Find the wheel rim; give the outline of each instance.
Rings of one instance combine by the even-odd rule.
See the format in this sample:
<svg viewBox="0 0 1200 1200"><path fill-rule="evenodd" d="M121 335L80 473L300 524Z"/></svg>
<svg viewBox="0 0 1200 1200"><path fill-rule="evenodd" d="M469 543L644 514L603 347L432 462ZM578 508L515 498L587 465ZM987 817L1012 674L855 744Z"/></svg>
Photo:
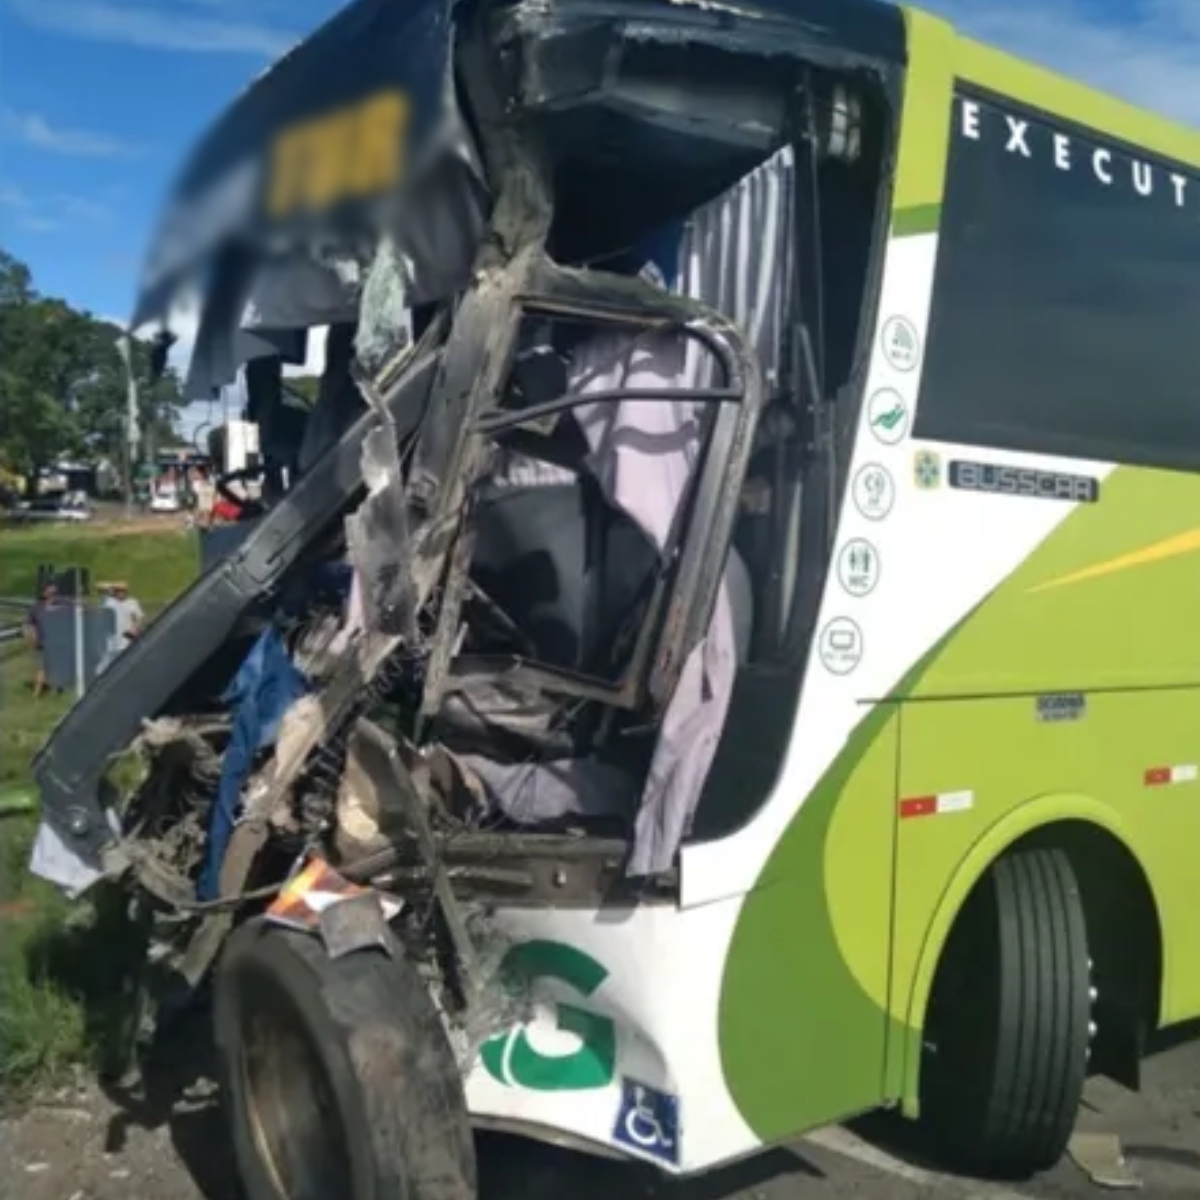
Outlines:
<svg viewBox="0 0 1200 1200"><path fill-rule="evenodd" d="M253 1145L281 1200L352 1200L351 1162L345 1128L332 1084L319 1050L289 995L271 980L259 977L246 989L241 1028L240 1062L248 1123Z"/></svg>

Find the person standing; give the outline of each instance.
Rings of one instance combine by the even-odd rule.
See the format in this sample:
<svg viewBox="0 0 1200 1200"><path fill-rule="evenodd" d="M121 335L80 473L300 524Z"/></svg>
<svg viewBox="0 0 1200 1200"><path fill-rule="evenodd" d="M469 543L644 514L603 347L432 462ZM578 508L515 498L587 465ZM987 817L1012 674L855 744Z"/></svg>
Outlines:
<svg viewBox="0 0 1200 1200"><path fill-rule="evenodd" d="M128 584L123 581L107 585L103 607L113 614L113 629L108 648L98 670L103 671L140 633L144 624L144 612L139 602L129 594Z"/></svg>
<svg viewBox="0 0 1200 1200"><path fill-rule="evenodd" d="M37 667L33 684L33 691L35 698L39 698L49 688L45 662L45 624L47 612L58 606L58 593L56 584L52 581L46 581L41 587L38 597L27 613L25 621L25 631L26 639L37 656Z"/></svg>
<svg viewBox="0 0 1200 1200"><path fill-rule="evenodd" d="M196 522L203 528L211 524L213 507L215 499L215 488L205 472L200 468L194 468L192 472L191 489L194 499L194 514Z"/></svg>

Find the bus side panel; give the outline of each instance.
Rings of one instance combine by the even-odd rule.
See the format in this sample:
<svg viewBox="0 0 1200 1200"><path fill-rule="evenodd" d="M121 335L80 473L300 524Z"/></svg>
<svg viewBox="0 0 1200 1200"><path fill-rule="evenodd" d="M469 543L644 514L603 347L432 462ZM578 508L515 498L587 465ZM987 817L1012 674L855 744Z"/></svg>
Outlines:
<svg viewBox="0 0 1200 1200"><path fill-rule="evenodd" d="M888 942L892 919L895 788L898 744L896 707L884 704L868 709L839 759L805 803L789 836L781 841L769 866L770 883L746 895L721 995L720 1038L723 1069L729 1091L746 1122L764 1144L879 1106L884 1097L884 1066L888 1036Z"/></svg>
<svg viewBox="0 0 1200 1200"><path fill-rule="evenodd" d="M1200 781L1200 688L1085 693L1080 697L1041 699L1033 695L908 703L902 706L897 833L897 887L894 968L894 1013L910 1027L903 1072L909 1092L916 1077L920 1027L939 953L954 918L974 883L1009 845L1030 833L1063 821L1088 821L1124 844L1142 867L1158 911L1164 950L1162 1021L1165 1025L1200 1015Z"/></svg>

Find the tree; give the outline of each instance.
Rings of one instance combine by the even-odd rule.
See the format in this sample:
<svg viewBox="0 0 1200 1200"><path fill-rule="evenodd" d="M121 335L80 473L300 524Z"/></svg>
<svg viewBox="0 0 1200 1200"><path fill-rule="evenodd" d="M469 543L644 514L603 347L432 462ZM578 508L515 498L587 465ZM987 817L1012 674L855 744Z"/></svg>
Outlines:
<svg viewBox="0 0 1200 1200"><path fill-rule="evenodd" d="M16 304L29 303L34 297L31 274L28 267L0 247L0 308Z"/></svg>
<svg viewBox="0 0 1200 1200"><path fill-rule="evenodd" d="M122 331L110 323L93 321L92 374L79 388L77 413L83 437L91 454L120 462L124 451L128 399L124 365L117 347ZM152 378L151 346L135 338L131 345L131 360L139 398L138 421L142 450L172 441L179 412L183 406L181 382L175 370L169 367L157 381Z"/></svg>
<svg viewBox="0 0 1200 1200"><path fill-rule="evenodd" d="M87 367L88 320L64 302L40 296L34 291L28 267L0 250L0 458L33 481L39 468L80 446L80 431L72 410L73 390Z"/></svg>
<svg viewBox="0 0 1200 1200"><path fill-rule="evenodd" d="M39 470L64 455L84 454L120 461L125 433L127 390L124 369L116 344L122 330L60 300L38 294L27 266L0 249L0 463L21 472L32 486ZM132 348L133 371L139 386L141 431L157 443L170 437L182 402L180 382L172 370L160 380L151 382L151 347L135 339Z"/></svg>

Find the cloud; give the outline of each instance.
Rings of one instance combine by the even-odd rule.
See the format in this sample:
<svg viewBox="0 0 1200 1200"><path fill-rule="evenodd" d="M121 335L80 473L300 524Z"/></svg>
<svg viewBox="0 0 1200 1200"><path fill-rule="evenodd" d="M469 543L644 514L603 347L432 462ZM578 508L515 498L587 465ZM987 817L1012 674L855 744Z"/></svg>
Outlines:
<svg viewBox="0 0 1200 1200"><path fill-rule="evenodd" d="M60 193L37 199L15 185L0 183L0 208L11 210L17 227L33 232L42 233L52 232L80 222L98 223L111 219L111 210L102 203L84 196Z"/></svg>
<svg viewBox="0 0 1200 1200"><path fill-rule="evenodd" d="M99 223L107 221L112 218L112 210L104 203L83 196L61 193L52 198L52 202L65 219L90 223Z"/></svg>
<svg viewBox="0 0 1200 1200"><path fill-rule="evenodd" d="M1093 0L1011 0L1000 6L985 0L927 0L928 6L953 21L959 31L1111 93L1137 105L1189 124L1200 125L1200 5L1194 0L1124 0L1106 11Z"/></svg>
<svg viewBox="0 0 1200 1200"><path fill-rule="evenodd" d="M199 53L245 54L275 59L296 43L294 35L269 25L241 20L230 20L213 11L218 6L203 4L200 12L188 12L182 0L169 0L160 9L147 0L138 8L108 0L9 0L9 7L29 26L63 35L142 48Z"/></svg>
<svg viewBox="0 0 1200 1200"><path fill-rule="evenodd" d="M30 202L28 196L20 189L11 184L0 183L0 207L15 209L24 209L28 207Z"/></svg>
<svg viewBox="0 0 1200 1200"><path fill-rule="evenodd" d="M126 157L140 153L140 147L109 135L55 126L41 114L4 108L0 112L0 127L7 135L35 148L70 156L96 158Z"/></svg>
<svg viewBox="0 0 1200 1200"><path fill-rule="evenodd" d="M33 233L45 233L52 232L60 228L60 221L40 209L25 192L13 185L0 183L0 208L9 210L12 214L12 220L16 227Z"/></svg>
<svg viewBox="0 0 1200 1200"><path fill-rule="evenodd" d="M53 217L37 214L26 213L20 216L17 222L20 227L28 231L38 233L45 233L56 232L62 228L61 222Z"/></svg>

